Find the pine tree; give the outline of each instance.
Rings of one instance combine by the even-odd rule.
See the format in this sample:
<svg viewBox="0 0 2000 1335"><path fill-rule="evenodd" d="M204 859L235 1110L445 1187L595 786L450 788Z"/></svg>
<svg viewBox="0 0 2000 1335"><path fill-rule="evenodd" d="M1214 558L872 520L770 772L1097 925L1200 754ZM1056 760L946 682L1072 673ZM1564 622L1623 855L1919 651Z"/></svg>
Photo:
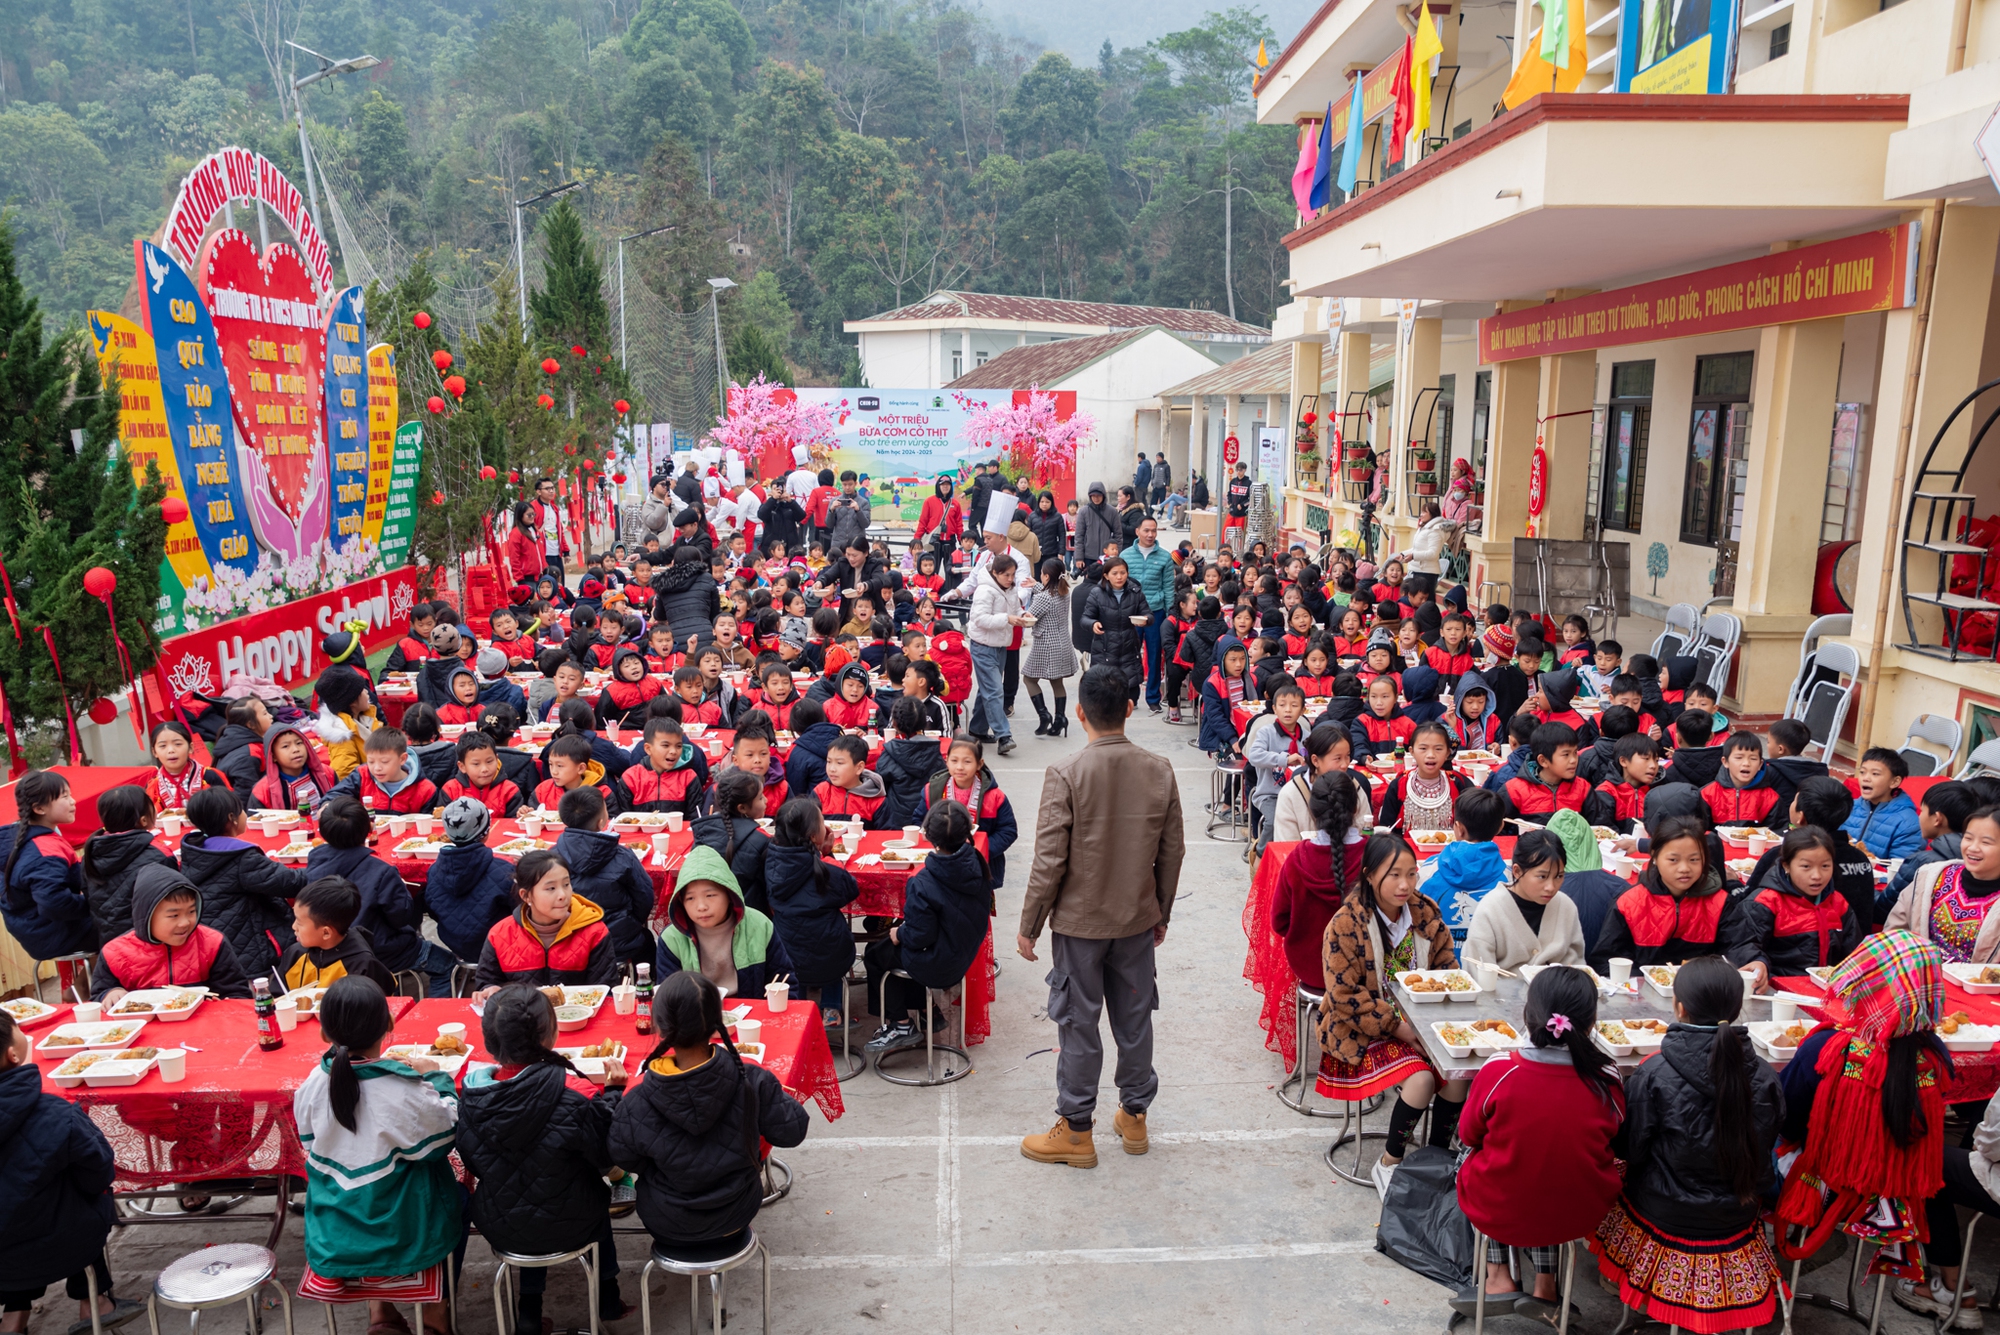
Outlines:
<svg viewBox="0 0 2000 1335"><path fill-rule="evenodd" d="M727 350L727 363L732 382L746 385L760 373L769 381L790 386L795 384L795 379L775 341L756 323L744 323L729 342Z"/></svg>
<svg viewBox="0 0 2000 1335"><path fill-rule="evenodd" d="M540 225L545 239L544 290L528 295L534 333L540 342L565 348L577 344L596 351L609 346L610 316L603 295L603 269L584 231L583 219L566 198L558 201Z"/></svg>
<svg viewBox="0 0 2000 1335"><path fill-rule="evenodd" d="M0 675L27 753L66 752L65 707L76 717L127 683L103 604L83 589L85 572L102 565L118 579L112 605L135 674L153 665L159 645L149 626L157 603L166 527L159 509L166 487L150 462L143 485L136 483L118 438L118 384L100 379L94 351L75 330L46 340L42 313L18 281L11 230L0 220L0 436L0 559L6 560L18 606L19 636L11 620L0 625ZM61 667L51 660L42 628L51 630Z"/></svg>

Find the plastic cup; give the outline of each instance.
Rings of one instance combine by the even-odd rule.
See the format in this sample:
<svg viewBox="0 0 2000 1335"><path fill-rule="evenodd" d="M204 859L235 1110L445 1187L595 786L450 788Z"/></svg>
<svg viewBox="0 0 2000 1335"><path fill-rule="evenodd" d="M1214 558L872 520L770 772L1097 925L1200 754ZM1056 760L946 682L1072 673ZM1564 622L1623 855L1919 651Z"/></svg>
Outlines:
<svg viewBox="0 0 2000 1335"><path fill-rule="evenodd" d="M1499 974L1497 965L1486 961L1477 961L1475 965L1476 980L1481 988L1491 991L1497 989L1499 981Z"/></svg>
<svg viewBox="0 0 2000 1335"><path fill-rule="evenodd" d="M261 823L262 832L267 837L276 837L283 831L283 815L272 814L263 817Z"/></svg>
<svg viewBox="0 0 2000 1335"><path fill-rule="evenodd" d="M775 1013L782 1013L788 1008L790 987L789 983L771 983L766 986L766 1001L768 1009Z"/></svg>
<svg viewBox="0 0 2000 1335"><path fill-rule="evenodd" d="M455 1022L441 1024L437 1027L436 1034L439 1039L450 1037L464 1039L467 1027L464 1023Z"/></svg>
<svg viewBox="0 0 2000 1335"><path fill-rule="evenodd" d="M848 832L840 835L840 843L843 851L850 855L857 851L862 838L859 833Z"/></svg>
<svg viewBox="0 0 2000 1335"><path fill-rule="evenodd" d="M298 1022L295 998L281 997L274 1002L274 1013L280 1032L289 1032L295 1028Z"/></svg>
<svg viewBox="0 0 2000 1335"><path fill-rule="evenodd" d="M914 846L920 842L921 836L921 827L916 825L907 825L902 828L902 837L909 845Z"/></svg>
<svg viewBox="0 0 2000 1335"><path fill-rule="evenodd" d="M102 1004L95 1002L76 1003L73 1007L72 1021L79 1023L94 1023L100 1021L102 1014Z"/></svg>
<svg viewBox="0 0 2000 1335"><path fill-rule="evenodd" d="M538 815L523 815L519 822L525 835L532 838L539 837L543 828L543 819Z"/></svg>
<svg viewBox="0 0 2000 1335"><path fill-rule="evenodd" d="M407 834L409 827L409 818L404 815L392 815L388 820L389 831L392 837L401 838Z"/></svg>
<svg viewBox="0 0 2000 1335"><path fill-rule="evenodd" d="M1796 1019L1801 1000L1796 994L1780 991L1772 993L1772 1020L1781 1023L1788 1023Z"/></svg>
<svg viewBox="0 0 2000 1335"><path fill-rule="evenodd" d="M669 854L672 836L668 833L656 833L651 838L651 845L654 852L663 858Z"/></svg>
<svg viewBox="0 0 2000 1335"><path fill-rule="evenodd" d="M162 1049L157 1055L157 1068L162 1081L168 1083L177 1083L184 1079L186 1073L185 1050L177 1048Z"/></svg>
<svg viewBox="0 0 2000 1335"><path fill-rule="evenodd" d="M1608 960L1610 980L1614 985L1622 987L1629 982L1632 973L1633 963L1631 959L1623 957L1613 957Z"/></svg>
<svg viewBox="0 0 2000 1335"><path fill-rule="evenodd" d="M678 833L682 828L684 821L684 815L679 812L666 812L667 830L671 833Z"/></svg>
<svg viewBox="0 0 2000 1335"><path fill-rule="evenodd" d="M611 992L615 1015L630 1015L636 1013L637 988L631 985L617 985Z"/></svg>
<svg viewBox="0 0 2000 1335"><path fill-rule="evenodd" d="M430 813L420 813L411 817L414 832L419 836L427 836L432 833L434 818Z"/></svg>
<svg viewBox="0 0 2000 1335"><path fill-rule="evenodd" d="M1483 787L1490 775L1491 771L1489 766L1484 764L1475 764L1469 767L1469 777L1475 786Z"/></svg>
<svg viewBox="0 0 2000 1335"><path fill-rule="evenodd" d="M157 822L161 833L168 837L177 837L181 834L182 818L179 814L170 812L159 815Z"/></svg>
<svg viewBox="0 0 2000 1335"><path fill-rule="evenodd" d="M1747 999L1753 995L1756 987L1757 976L1755 970L1746 969L1738 971L1742 980L1744 997Z"/></svg>
<svg viewBox="0 0 2000 1335"><path fill-rule="evenodd" d="M761 1043L761 1021L745 1018L737 1022L736 1031L736 1038L738 1043Z"/></svg>

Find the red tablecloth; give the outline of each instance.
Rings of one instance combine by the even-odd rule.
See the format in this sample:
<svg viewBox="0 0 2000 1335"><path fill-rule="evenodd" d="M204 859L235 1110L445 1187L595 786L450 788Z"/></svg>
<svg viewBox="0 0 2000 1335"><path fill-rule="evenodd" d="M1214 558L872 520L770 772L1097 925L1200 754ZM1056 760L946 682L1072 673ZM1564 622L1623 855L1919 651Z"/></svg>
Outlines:
<svg viewBox="0 0 2000 1335"><path fill-rule="evenodd" d="M136 1041L143 1045L186 1049L186 1078L168 1085L153 1070L134 1086L62 1089L45 1079L44 1088L83 1107L111 1143L117 1167L117 1186L128 1189L222 1178L305 1173L305 1162L292 1117L292 1098L325 1051L316 1020L302 1019L277 1052L265 1053L259 1047L251 1001L210 999L188 1020L174 1023L149 1022ZM414 1003L410 998L392 997L392 1016L402 1016ZM36 1056L45 1077L61 1063ZM34 1029L37 1045L48 1028Z"/></svg>
<svg viewBox="0 0 2000 1335"><path fill-rule="evenodd" d="M828 1122L844 1114L842 1095L817 1005L795 999L782 1014L773 1013L761 999L729 998L724 1008L746 1005L751 1007L749 1018L762 1022L761 1039L766 1046L764 1065L797 1100L815 1102ZM468 1040L475 1045L474 1062L493 1060L480 1041L480 1018L473 1013L472 1002L464 999L424 999L402 1014L390 1041L397 1043L428 1042L435 1037L438 1025L454 1022L466 1024ZM627 1076L636 1075L658 1038L636 1033L634 1016L617 1014L609 999L583 1029L557 1034L557 1047L585 1046L613 1038L625 1045Z"/></svg>
<svg viewBox="0 0 2000 1335"><path fill-rule="evenodd" d="M1979 1053L1953 1052L1954 1080L1944 1089L1947 1103L1982 1103L2000 1092L2000 1048ZM1945 985L1947 996L1947 1013L1966 1011L1974 1023L1983 1026L2000 1026L2000 996L1971 994L1947 977ZM1773 986L1817 1000L1824 998L1826 989L1810 977L1780 977L1772 980ZM1824 1009L1816 1004L1803 1007L1817 1019L1825 1019Z"/></svg>

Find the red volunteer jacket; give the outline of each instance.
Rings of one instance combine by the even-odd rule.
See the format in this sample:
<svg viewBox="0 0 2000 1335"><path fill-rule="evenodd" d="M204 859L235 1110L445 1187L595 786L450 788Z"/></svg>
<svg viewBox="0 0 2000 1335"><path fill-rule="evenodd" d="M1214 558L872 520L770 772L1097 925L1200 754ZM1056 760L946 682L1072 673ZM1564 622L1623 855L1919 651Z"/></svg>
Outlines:
<svg viewBox="0 0 2000 1335"><path fill-rule="evenodd" d="M487 788L477 788L466 779L462 771L444 784L443 795L446 802L466 796L485 805L494 818L513 817L523 805L523 796L517 784L504 778L498 778Z"/></svg>

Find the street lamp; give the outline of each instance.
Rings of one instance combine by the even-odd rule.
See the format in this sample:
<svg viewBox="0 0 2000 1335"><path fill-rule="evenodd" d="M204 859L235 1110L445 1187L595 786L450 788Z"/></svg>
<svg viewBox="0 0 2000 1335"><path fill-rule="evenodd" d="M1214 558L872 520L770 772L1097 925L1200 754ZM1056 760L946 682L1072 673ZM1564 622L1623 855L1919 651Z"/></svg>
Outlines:
<svg viewBox="0 0 2000 1335"><path fill-rule="evenodd" d="M572 181L527 199L513 201L515 243L517 263L517 280L520 317L525 337L528 324L528 316L525 293L525 271L522 220L522 212L528 206L553 198L582 187L583 181Z"/></svg>
<svg viewBox="0 0 2000 1335"><path fill-rule="evenodd" d="M304 124L301 92L305 87L334 76L372 68L380 63L378 58L368 54L337 61L287 39L286 45L313 58L319 65L314 72L291 81L300 141L301 156L308 189L309 203L315 227L325 236L319 211L310 150Z"/></svg>
<svg viewBox="0 0 2000 1335"><path fill-rule="evenodd" d="M620 302L620 346L621 368L627 369L626 312L626 300L624 274L624 247L626 242L646 238L676 229L676 225L664 225L646 231L618 238L618 290Z"/></svg>
<svg viewBox="0 0 2000 1335"><path fill-rule="evenodd" d="M722 340L720 335L718 298L720 292L738 286L733 280L725 277L712 277L707 280L711 288L711 305L718 369L718 390L721 416L727 418L726 398L727 374Z"/></svg>

